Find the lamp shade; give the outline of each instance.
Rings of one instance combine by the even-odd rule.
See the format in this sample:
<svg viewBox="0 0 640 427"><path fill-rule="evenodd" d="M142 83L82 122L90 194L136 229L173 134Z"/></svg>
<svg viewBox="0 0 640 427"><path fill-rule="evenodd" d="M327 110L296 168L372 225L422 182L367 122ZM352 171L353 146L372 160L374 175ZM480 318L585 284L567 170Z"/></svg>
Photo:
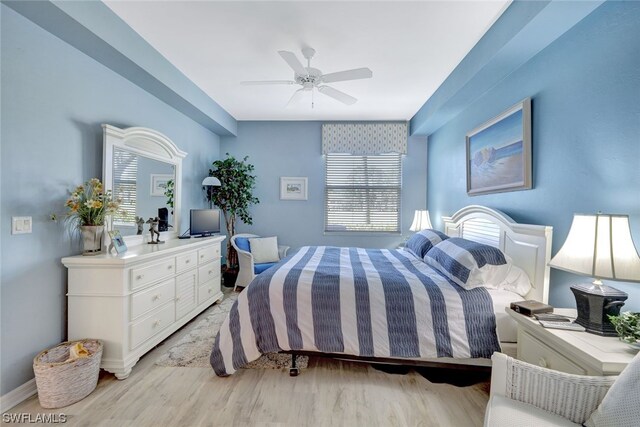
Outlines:
<svg viewBox="0 0 640 427"><path fill-rule="evenodd" d="M597 214L593 215L575 214L568 236L564 244L548 265L555 268L600 279L606 279L622 281L640 282L640 259L633 242L630 230L628 215Z"/></svg>
<svg viewBox="0 0 640 427"><path fill-rule="evenodd" d="M202 182L202 185L205 186L221 186L221 183L219 179L215 177L211 176L207 176Z"/></svg>
<svg viewBox="0 0 640 427"><path fill-rule="evenodd" d="M413 222L410 228L411 231L420 231L425 229L429 229L433 228L430 219L428 210L415 210Z"/></svg>

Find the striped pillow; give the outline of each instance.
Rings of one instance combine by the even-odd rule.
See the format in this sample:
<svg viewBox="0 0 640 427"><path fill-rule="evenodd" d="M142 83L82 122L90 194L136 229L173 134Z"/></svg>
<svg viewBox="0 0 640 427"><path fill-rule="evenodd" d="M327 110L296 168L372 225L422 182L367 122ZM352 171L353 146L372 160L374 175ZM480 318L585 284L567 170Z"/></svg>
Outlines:
<svg viewBox="0 0 640 427"><path fill-rule="evenodd" d="M506 278L511 267L511 260L498 248L460 238L450 238L434 246L424 257L425 262L438 270L455 283L467 290L487 284L494 285L502 283Z"/></svg>
<svg viewBox="0 0 640 427"><path fill-rule="evenodd" d="M446 234L432 229L425 229L415 234L406 242L405 247L409 249L420 258L423 258L430 249L437 244L449 238Z"/></svg>

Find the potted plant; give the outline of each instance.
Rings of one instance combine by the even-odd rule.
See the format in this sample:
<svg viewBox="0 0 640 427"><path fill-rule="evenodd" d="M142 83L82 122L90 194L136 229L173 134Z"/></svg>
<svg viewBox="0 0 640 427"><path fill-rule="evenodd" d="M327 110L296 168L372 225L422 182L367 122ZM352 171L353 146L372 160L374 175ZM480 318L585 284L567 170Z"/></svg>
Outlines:
<svg viewBox="0 0 640 427"><path fill-rule="evenodd" d="M624 312L617 316L608 315L609 319L613 325L621 341L629 344L637 348L640 348L640 313Z"/></svg>
<svg viewBox="0 0 640 427"><path fill-rule="evenodd" d="M103 185L99 179L94 178L74 189L65 205L68 210L67 215L67 219L72 228L81 232L83 247L83 255L94 255L100 253L102 248L102 242L106 217L117 212L119 208L120 202L114 199L110 191L104 191Z"/></svg>
<svg viewBox="0 0 640 427"><path fill-rule="evenodd" d="M237 218L246 224L252 225L252 218L249 212L249 206L259 203L259 199L253 196L253 189L255 185L255 177L252 173L254 169L253 165L247 162L248 156L240 160L226 153L226 158L212 162L212 167L209 171L209 176L219 178L221 185L217 187L212 186L202 187L207 193L207 199L223 211L227 233L226 256L226 266L223 270L223 277L225 286L233 286L238 273L238 263L237 254L230 243L230 239L235 233L235 226Z"/></svg>

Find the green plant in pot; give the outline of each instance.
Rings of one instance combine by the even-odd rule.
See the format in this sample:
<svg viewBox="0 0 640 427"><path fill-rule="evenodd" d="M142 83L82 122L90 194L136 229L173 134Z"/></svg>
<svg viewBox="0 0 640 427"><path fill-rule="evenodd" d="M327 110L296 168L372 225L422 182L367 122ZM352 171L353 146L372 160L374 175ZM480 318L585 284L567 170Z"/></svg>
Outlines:
<svg viewBox="0 0 640 427"><path fill-rule="evenodd" d="M230 239L235 233L235 225L238 218L245 224L252 225L252 218L249 211L251 205L259 203L259 199L253 196L253 190L255 185L254 166L247 162L248 156L240 160L226 153L226 158L212 162L212 167L209 171L209 175L218 178L221 184L219 187L209 186L203 188L206 192L207 200L211 202L223 212L227 232L226 259L226 269L224 269L224 286L233 286L238 270L238 261L237 254L231 245Z"/></svg>
<svg viewBox="0 0 640 427"><path fill-rule="evenodd" d="M640 313L624 312L617 316L609 315L609 319L613 325L620 339L620 340L640 349Z"/></svg>

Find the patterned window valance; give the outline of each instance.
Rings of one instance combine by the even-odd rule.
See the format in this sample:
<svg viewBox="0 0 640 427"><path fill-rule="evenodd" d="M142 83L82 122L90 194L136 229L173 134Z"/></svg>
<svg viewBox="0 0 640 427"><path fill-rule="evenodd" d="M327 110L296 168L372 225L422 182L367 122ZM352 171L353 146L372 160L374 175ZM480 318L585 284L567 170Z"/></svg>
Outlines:
<svg viewBox="0 0 640 427"><path fill-rule="evenodd" d="M323 154L332 153L347 153L357 155L369 155L391 153L407 154L408 123L372 123L370 124L324 124L322 127L322 150Z"/></svg>

